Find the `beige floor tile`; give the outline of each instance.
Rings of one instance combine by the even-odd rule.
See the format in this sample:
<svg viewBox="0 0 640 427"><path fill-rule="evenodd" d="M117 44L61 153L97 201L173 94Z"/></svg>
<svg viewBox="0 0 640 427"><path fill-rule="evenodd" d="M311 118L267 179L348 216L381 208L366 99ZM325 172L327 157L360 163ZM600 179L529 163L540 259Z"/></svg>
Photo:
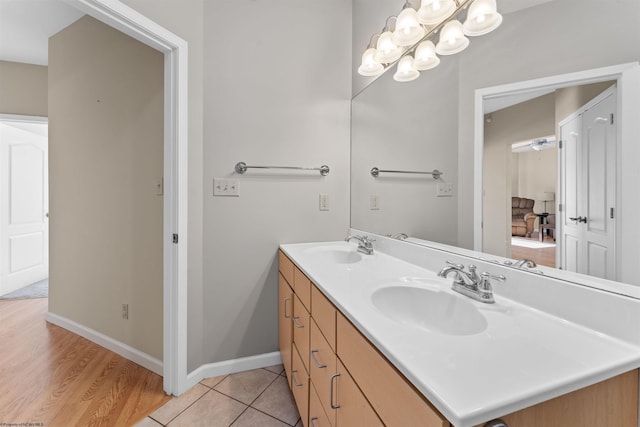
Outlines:
<svg viewBox="0 0 640 427"><path fill-rule="evenodd" d="M251 406L270 415L290 425L294 425L299 418L299 415L293 397L289 388L285 377L279 376L260 396Z"/></svg>
<svg viewBox="0 0 640 427"><path fill-rule="evenodd" d="M214 390L211 390L185 411L167 425L170 427L229 427L247 407L247 406Z"/></svg>
<svg viewBox="0 0 640 427"><path fill-rule="evenodd" d="M272 417L250 407L233 423L231 427L254 427L258 426L263 427L290 427L289 425L282 422Z"/></svg>
<svg viewBox="0 0 640 427"><path fill-rule="evenodd" d="M282 364L278 364L280 365L276 365L263 368L265 369L276 374L280 374L284 372L284 367Z"/></svg>
<svg viewBox="0 0 640 427"><path fill-rule="evenodd" d="M228 376L226 375L220 375L222 376L217 376L204 379L199 382L211 388L213 388Z"/></svg>
<svg viewBox="0 0 640 427"><path fill-rule="evenodd" d="M214 389L231 397L249 405L269 386L278 375L263 369L257 369L241 372L229 375L222 381L214 387Z"/></svg>
<svg viewBox="0 0 640 427"><path fill-rule="evenodd" d="M168 423L210 390L211 389L201 384L197 384L181 396L175 398L168 402L151 414L149 416L160 423L164 425Z"/></svg>
<svg viewBox="0 0 640 427"><path fill-rule="evenodd" d="M134 427L160 427L163 426L154 420L148 417L147 417L140 421L141 422L136 423Z"/></svg>

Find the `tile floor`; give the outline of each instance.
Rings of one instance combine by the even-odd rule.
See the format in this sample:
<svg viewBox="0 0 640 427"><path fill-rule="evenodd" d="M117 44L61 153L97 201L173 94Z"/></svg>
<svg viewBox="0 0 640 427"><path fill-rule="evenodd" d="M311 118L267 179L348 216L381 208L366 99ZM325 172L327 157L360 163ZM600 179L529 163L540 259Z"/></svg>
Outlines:
<svg viewBox="0 0 640 427"><path fill-rule="evenodd" d="M268 427L301 427L302 425L293 397L289 389L282 364L274 366L205 379L179 397L173 399L141 421L135 427L155 427L162 426L173 427L186 426L227 427L251 427L255 426Z"/></svg>

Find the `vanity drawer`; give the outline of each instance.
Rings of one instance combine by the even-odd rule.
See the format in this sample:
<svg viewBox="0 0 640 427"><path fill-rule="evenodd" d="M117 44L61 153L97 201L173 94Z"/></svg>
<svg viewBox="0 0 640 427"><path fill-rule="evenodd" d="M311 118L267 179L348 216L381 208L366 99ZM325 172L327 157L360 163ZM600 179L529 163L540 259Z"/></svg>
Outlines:
<svg viewBox="0 0 640 427"><path fill-rule="evenodd" d="M309 427L331 427L333 424L330 423L317 394L312 385L309 389Z"/></svg>
<svg viewBox="0 0 640 427"><path fill-rule="evenodd" d="M279 249L278 255L279 263L279 270L280 272L289 284L289 285L293 287L294 281L294 265L292 261Z"/></svg>
<svg viewBox="0 0 640 427"><path fill-rule="evenodd" d="M310 311L311 307L311 282L303 272L294 266L294 272L293 270L294 280L294 290L307 310Z"/></svg>
<svg viewBox="0 0 640 427"><path fill-rule="evenodd" d="M283 364L289 385L291 388L291 353L293 338L292 322L293 306L293 292L283 275L279 273L279 297L278 310L279 348Z"/></svg>
<svg viewBox="0 0 640 427"><path fill-rule="evenodd" d="M329 421L332 426L335 426L336 409L331 408L331 377L337 372L336 356L333 350L329 345L320 331L313 318L311 321L310 360L310 375L312 386L316 390Z"/></svg>
<svg viewBox="0 0 640 427"><path fill-rule="evenodd" d="M296 294L293 294L293 341L300 352L306 370L308 371L309 367L309 354L310 332L310 315Z"/></svg>
<svg viewBox="0 0 640 427"><path fill-rule="evenodd" d="M298 349L294 343L292 353L292 364L291 379L293 395L301 418L305 427L308 427L309 390L309 376L300 356Z"/></svg>
<svg viewBox="0 0 640 427"><path fill-rule="evenodd" d="M377 350L342 314L338 312L337 319L337 353L339 358L349 370L352 377L376 411L386 426L391 427L421 426L428 427L449 427L449 423L441 414L426 401L420 392L415 389L389 361L382 355Z"/></svg>
<svg viewBox="0 0 640 427"><path fill-rule="evenodd" d="M326 339L331 348L335 351L336 317L336 309L333 305L316 286L312 284L311 289L311 314L323 335Z"/></svg>

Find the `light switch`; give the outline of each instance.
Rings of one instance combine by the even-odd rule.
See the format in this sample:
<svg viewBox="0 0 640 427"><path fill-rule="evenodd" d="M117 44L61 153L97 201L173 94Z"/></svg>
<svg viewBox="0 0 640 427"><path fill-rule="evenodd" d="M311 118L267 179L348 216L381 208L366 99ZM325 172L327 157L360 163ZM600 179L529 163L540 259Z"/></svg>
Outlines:
<svg viewBox="0 0 640 427"><path fill-rule="evenodd" d="M322 211L329 211L329 196L326 194L320 194L319 197L319 210Z"/></svg>
<svg viewBox="0 0 640 427"><path fill-rule="evenodd" d="M238 180L234 179L229 179L213 178L213 196L226 196L239 197L239 185Z"/></svg>
<svg viewBox="0 0 640 427"><path fill-rule="evenodd" d="M453 184L451 183L437 183L436 192L437 197L452 197L453 195Z"/></svg>
<svg viewBox="0 0 640 427"><path fill-rule="evenodd" d="M380 208L380 200L378 195L371 195L370 198L370 210L379 210Z"/></svg>

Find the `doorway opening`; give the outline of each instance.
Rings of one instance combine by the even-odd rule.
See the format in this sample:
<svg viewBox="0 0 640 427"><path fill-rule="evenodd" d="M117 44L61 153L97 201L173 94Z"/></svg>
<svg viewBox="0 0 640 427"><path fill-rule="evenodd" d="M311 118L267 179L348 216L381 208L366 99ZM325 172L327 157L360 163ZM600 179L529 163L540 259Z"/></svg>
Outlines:
<svg viewBox="0 0 640 427"><path fill-rule="evenodd" d="M47 117L37 117L0 114L0 202L0 299L21 299L48 296L48 266L49 262L48 245L48 127Z"/></svg>

